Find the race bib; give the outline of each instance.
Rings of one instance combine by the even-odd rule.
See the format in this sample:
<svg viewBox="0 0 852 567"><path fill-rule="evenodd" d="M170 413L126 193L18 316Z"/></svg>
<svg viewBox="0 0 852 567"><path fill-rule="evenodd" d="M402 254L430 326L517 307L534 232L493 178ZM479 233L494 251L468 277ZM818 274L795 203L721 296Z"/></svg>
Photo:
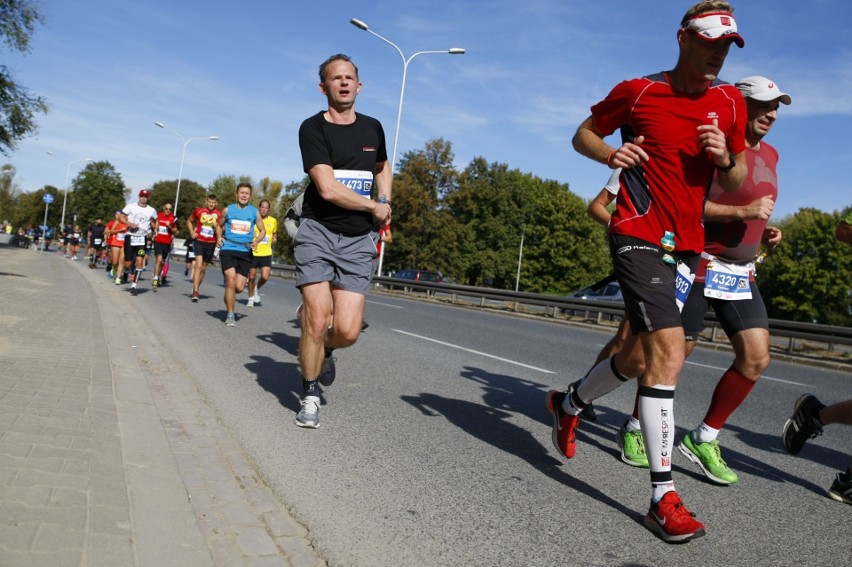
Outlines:
<svg viewBox="0 0 852 567"><path fill-rule="evenodd" d="M243 220L238 220L236 219L231 221L231 233L235 235L246 235L251 232L253 227L253 223L249 221Z"/></svg>
<svg viewBox="0 0 852 567"><path fill-rule="evenodd" d="M704 293L705 297L727 300L743 300L752 298L749 277L753 264L742 265L723 262L714 257L708 264L705 278Z"/></svg>
<svg viewBox="0 0 852 567"><path fill-rule="evenodd" d="M94 238L96 239L93 239L93 244L96 246L100 246L102 243L102 239L98 238Z"/></svg>
<svg viewBox="0 0 852 567"><path fill-rule="evenodd" d="M334 174L337 181L353 190L358 194L365 197L370 198L373 179L373 175L370 171L348 170L334 170Z"/></svg>
<svg viewBox="0 0 852 567"><path fill-rule="evenodd" d="M214 228L211 226L207 226L201 225L201 229L199 234L203 237L207 238L211 238L214 237Z"/></svg>
<svg viewBox="0 0 852 567"><path fill-rule="evenodd" d="M120 242L124 242L126 236L126 232L121 232L123 233L117 233L116 235L116 239Z"/></svg>
<svg viewBox="0 0 852 567"><path fill-rule="evenodd" d="M681 312L688 297L694 280L695 274L690 271L686 264L679 262L677 265L677 270L675 283L676 299L676 304Z"/></svg>
<svg viewBox="0 0 852 567"><path fill-rule="evenodd" d="M158 225L158 234L161 235L165 235L169 234L169 227L164 225Z"/></svg>
<svg viewBox="0 0 852 567"><path fill-rule="evenodd" d="M130 242L131 246L144 246L146 242L146 238L145 235L131 235Z"/></svg>

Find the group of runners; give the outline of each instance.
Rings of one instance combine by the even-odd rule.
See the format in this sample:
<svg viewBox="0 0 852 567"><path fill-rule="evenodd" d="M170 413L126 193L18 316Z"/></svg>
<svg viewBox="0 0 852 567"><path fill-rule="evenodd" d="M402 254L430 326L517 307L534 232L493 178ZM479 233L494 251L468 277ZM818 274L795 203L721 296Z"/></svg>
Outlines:
<svg viewBox="0 0 852 567"><path fill-rule="evenodd" d="M625 298L625 324L586 376L563 391L549 390L544 402L553 419L552 440L564 458L575 458L580 418L594 419L591 403L632 379L639 382L633 410L616 437L624 463L650 470L650 505L643 525L666 543L681 543L705 535L705 526L687 509L675 488L671 466L675 448L716 484L733 484L739 479L722 458L718 436L729 416L741 405L769 363L768 318L753 274L765 251L779 244L782 232L768 224L778 194L777 151L763 140L776 120L780 105L790 105L793 99L767 77L752 74L733 85L717 79L731 46L744 47L730 4L723 0L703 0L686 11L677 33L678 59L674 69L619 83L591 112L574 134L573 145L578 152L618 172L610 182L619 190L603 204L615 201L614 213L605 215L614 272ZM292 228L297 287L301 291L299 361L303 391L294 424L307 429L318 429L322 389L332 385L337 375L335 350L354 345L360 333L380 230L390 225L392 176L383 129L377 119L355 112L355 101L362 88L357 68L349 57L338 52L319 65L319 89L329 106L301 122L299 137L303 168L309 179L298 214L286 221ZM207 267L218 252L225 280L226 325L235 327L234 298L249 284L249 306L257 304L278 226L266 201L251 206L251 185L239 184L234 203L220 210L214 194L188 216L187 225L195 256L191 300L197 303ZM695 345L708 306L714 309L734 348L735 360L719 379L704 419L675 444L674 395L684 361ZM172 243L178 224L168 204L159 215L147 202L150 192L142 190L138 202L126 206L105 229L118 284L124 259L136 294L148 230ZM785 446L794 454L827 423L849 423L850 407L826 407L812 396L802 396L783 432ZM829 494L852 504L852 469L839 475ZM163 239L155 268L153 289L162 279L169 252ZM613 148L605 139L620 131L620 144ZM262 274L255 285L253 270Z"/></svg>
<svg viewBox="0 0 852 567"><path fill-rule="evenodd" d="M236 202L223 210L217 209L217 197L213 194L206 196L206 206L194 209L185 223L191 237L185 242L187 264L184 275L192 275L191 301L196 302L200 299L199 290L208 266L215 257L219 259L225 280L225 303L228 308L225 324L234 326L234 294L242 292L248 281L250 294L247 306L260 305L260 291L271 275L273 247L277 240L278 221L269 214L271 203L265 199L256 207L250 204L252 189L250 183L241 183L236 190ZM115 211L113 220L104 225L100 217L90 226L87 234L88 258L93 269L102 258L108 276L118 285L130 283L130 294L138 295L142 272L147 268L149 256L154 256L152 286L153 292L167 284L171 252L180 227L172 202L165 203L159 213L149 202L151 191L142 188L136 200ZM69 257L76 259L76 250L72 249ZM75 245L79 248L80 234Z"/></svg>

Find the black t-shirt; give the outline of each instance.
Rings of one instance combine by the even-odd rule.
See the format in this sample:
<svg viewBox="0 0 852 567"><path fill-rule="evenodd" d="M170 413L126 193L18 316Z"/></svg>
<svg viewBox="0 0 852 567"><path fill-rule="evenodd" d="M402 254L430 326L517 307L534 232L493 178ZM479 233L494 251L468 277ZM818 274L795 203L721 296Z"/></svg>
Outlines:
<svg viewBox="0 0 852 567"><path fill-rule="evenodd" d="M299 140L304 170L306 174L314 165L325 164L333 167L337 179L366 198L370 197L376 164L388 160L384 132L379 121L371 117L356 113L356 122L346 125L333 124L325 120L323 111L303 121L299 131ZM313 219L335 232L351 236L367 234L372 228L372 217L370 213L347 210L322 199L312 180L306 189L301 216Z"/></svg>
<svg viewBox="0 0 852 567"><path fill-rule="evenodd" d="M101 224L93 224L89 226L89 231L91 235L91 240L90 245L94 244L96 240L102 244L104 240L105 225Z"/></svg>

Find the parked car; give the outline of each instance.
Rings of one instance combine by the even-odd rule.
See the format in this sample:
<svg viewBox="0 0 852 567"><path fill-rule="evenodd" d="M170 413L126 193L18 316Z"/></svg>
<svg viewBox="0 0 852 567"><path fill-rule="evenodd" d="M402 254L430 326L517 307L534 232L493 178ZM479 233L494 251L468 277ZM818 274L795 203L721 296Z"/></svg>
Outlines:
<svg viewBox="0 0 852 567"><path fill-rule="evenodd" d="M394 273L393 278L427 282L440 283L444 281L443 274L439 271L428 271L416 269L403 269Z"/></svg>
<svg viewBox="0 0 852 567"><path fill-rule="evenodd" d="M613 281L601 286L594 285L585 287L572 295L573 298L589 299L599 301L604 301L623 302L623 297L621 292L620 285L617 281Z"/></svg>

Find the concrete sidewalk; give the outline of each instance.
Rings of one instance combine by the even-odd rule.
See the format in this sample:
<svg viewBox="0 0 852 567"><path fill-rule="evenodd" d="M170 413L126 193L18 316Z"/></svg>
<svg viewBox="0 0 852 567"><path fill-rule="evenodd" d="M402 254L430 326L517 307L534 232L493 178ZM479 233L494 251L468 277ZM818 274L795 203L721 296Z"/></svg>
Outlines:
<svg viewBox="0 0 852 567"><path fill-rule="evenodd" d="M261 480L243 452L199 394L192 379L139 315L128 295L110 287L96 294L92 283L104 273L53 254L0 245L0 566L140 566L275 565L301 567L326 565L310 546L305 529L294 521Z"/></svg>

